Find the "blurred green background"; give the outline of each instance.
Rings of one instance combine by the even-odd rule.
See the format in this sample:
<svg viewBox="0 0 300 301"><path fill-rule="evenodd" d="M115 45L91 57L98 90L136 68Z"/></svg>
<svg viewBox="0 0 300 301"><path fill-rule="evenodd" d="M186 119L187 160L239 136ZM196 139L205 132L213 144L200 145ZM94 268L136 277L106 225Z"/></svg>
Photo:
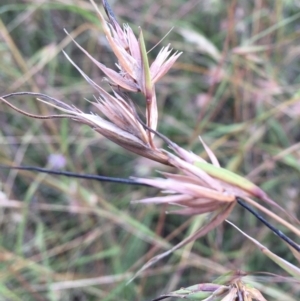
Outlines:
<svg viewBox="0 0 300 301"><path fill-rule="evenodd" d="M150 60L168 43L183 53L173 68L157 85L159 113L159 130L174 141L206 158L198 138L199 134L218 157L222 166L247 177L260 186L276 201L299 217L300 141L299 119L300 113L300 1L242 0L180 0L142 1L109 1L120 22L128 22L136 33L141 25L149 50L158 43L173 26L174 28L156 48L149 53ZM127 287L125 282L150 258L182 240L203 222L202 218L184 218L165 214L166 207L130 205L130 201L157 194L158 190L50 176L28 172L0 170L0 300L77 300L148 300L169 291L201 282L209 282L228 270L263 271L285 275L283 271L267 258L250 242L226 224L150 268ZM41 92L74 105L87 112L93 109L83 98L92 99L95 92L61 53L62 49L96 82L105 85L101 71L79 50L65 33L64 28L95 58L110 67L114 66L115 59L109 48L96 15L89 1L71 0L52 1L48 0L15 1L2 0L0 8L0 95L21 91ZM156 170L170 170L165 167L128 153L86 127L69 120L35 120L21 115L5 105L0 103L0 164L31 165L43 167L61 166L64 170L121 177L157 175ZM229 219L286 260L296 263L288 247L242 208L235 208ZM258 279L255 284L269 300L299 300L300 294L299 285L289 281L271 284L267 279ZM19 96L10 99L11 103L28 112L46 115L55 112L51 108L37 103L33 97ZM144 109L143 100L138 96L132 96L139 106Z"/></svg>

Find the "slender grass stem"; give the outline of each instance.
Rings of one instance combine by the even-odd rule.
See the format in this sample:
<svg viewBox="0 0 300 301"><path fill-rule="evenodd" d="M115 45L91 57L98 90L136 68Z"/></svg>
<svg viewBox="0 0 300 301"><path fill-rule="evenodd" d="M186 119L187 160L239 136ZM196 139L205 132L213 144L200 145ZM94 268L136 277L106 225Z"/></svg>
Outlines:
<svg viewBox="0 0 300 301"><path fill-rule="evenodd" d="M1 170L2 169L8 169L21 170L32 171L50 174L69 177L100 181L105 182L109 182L125 184L133 185L146 186L150 186L148 185L143 183L139 183L132 179L122 178L103 176L99 175L87 174L81 174L72 172L56 170L52 170L50 169L32 166L14 166L0 165Z"/></svg>
<svg viewBox="0 0 300 301"><path fill-rule="evenodd" d="M300 246L295 242L287 236L281 231L277 229L267 221L267 220L254 210L245 203L242 198L238 197L236 197L237 203L240 205L252 214L274 233L276 235L279 237L292 247L299 252L300 252Z"/></svg>

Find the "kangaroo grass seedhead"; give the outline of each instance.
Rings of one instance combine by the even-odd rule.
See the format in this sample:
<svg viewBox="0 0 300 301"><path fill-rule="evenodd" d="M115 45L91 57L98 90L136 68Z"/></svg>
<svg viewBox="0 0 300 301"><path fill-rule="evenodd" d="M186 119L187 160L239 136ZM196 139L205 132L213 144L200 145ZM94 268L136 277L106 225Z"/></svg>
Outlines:
<svg viewBox="0 0 300 301"><path fill-rule="evenodd" d="M156 197L143 199L135 202L144 203L167 204L178 209L171 209L168 213L191 216L202 214L206 214L207 220L206 224L178 244L167 251L153 258L143 266L139 273L161 259L188 243L204 235L222 223L229 215L235 206L237 196L253 201L249 197L254 197L263 201L267 204L285 211L275 202L268 197L266 193L252 182L236 174L221 167L217 158L207 145L200 139L210 159L210 163L191 152L185 150L156 131L158 119L157 103L155 85L170 69L181 53L173 53L169 45L161 50L154 61L150 64L142 30L139 29L138 39L130 27L126 24L121 27L106 0L102 1L108 20L107 22L94 1L90 0L98 15L108 42L117 59L116 70L107 67L96 60L73 39L75 43L107 77L113 93L109 93L80 69L64 51L66 57L95 90L97 94L91 102L93 110L88 113L54 98L41 94L26 92L22 94L38 96L37 100L57 110L61 113L45 116L30 114L19 109L8 102L7 98L21 93L14 93L4 96L0 100L19 112L30 117L43 119L56 118L69 118L93 128L97 132L124 148L134 153L156 161L176 168L176 173L160 173L164 177L151 179L136 178L135 183L148 185L161 189L162 195ZM228 286L214 286L206 300L212 300L212 298L224 296L222 300L235 300L245 289L241 283L237 282ZM146 109L145 118L145 125L139 117L134 104L130 97L130 93L141 93L144 97ZM156 148L153 137L156 135L163 139L171 150L167 150ZM255 291L246 290L249 297L240 300L254 300ZM204 293L201 291L192 293L194 298L199 293ZM255 298L260 301L265 301L261 296ZM299 229L291 228L295 233L299 233ZM189 298L189 293L183 298ZM181 294L176 292L177 296Z"/></svg>
<svg viewBox="0 0 300 301"><path fill-rule="evenodd" d="M110 21L107 23L94 1L90 0L97 12L107 39L118 61L116 65L119 70L119 73L106 67L92 58L88 53L77 44L98 67L107 75L110 80L112 85L117 85L128 91L136 92L140 92L145 96L146 104L146 109L147 125L155 130L157 127L157 118L158 120L155 87L155 83L163 77L170 69L181 54L176 52L171 55L172 49L169 49L169 44L166 48L162 48L156 58L150 66L142 29L139 29L139 36L137 39L130 27L126 24L121 27L117 21L107 1L102 1L104 8Z"/></svg>
<svg viewBox="0 0 300 301"><path fill-rule="evenodd" d="M52 118L71 118L79 122L87 125L91 127L96 131L126 149L137 154L164 164L168 164L168 156L156 147L153 140L154 134L143 127L139 121L136 113L129 96L125 95L123 91L134 92L140 92L145 96L146 110L146 123L149 128L155 130L157 126L158 113L156 101L155 84L172 66L180 54L177 53L170 56L171 52L168 47L162 49L150 67L149 61L141 28L138 40L132 30L128 25L120 26L107 1L103 1L103 5L107 14L109 20L107 23L94 1L91 1L97 12L105 34L113 52L119 61L116 63L117 71L107 67L96 60L74 40L74 42L102 71L108 78L113 91L113 96L107 92L84 73L72 60L64 51L66 57L81 74L90 85L99 93L99 97L95 97L95 101L91 102L96 110L90 113L86 113L75 107L65 104L61 101L54 101L50 97L37 99L65 113L46 116L39 116L22 111L7 102L6 98L14 94L8 95L3 97L2 101L6 103L21 113L31 117L43 119ZM101 117L101 113L105 118Z"/></svg>
<svg viewBox="0 0 300 301"><path fill-rule="evenodd" d="M211 301L215 300L226 301L267 301L258 289L254 288L250 286L245 282L241 280L241 277L230 272L225 275L221 276L218 280L213 283L201 283L184 288L162 295L156 298L151 301L157 301L172 297L173 298L193 300Z"/></svg>

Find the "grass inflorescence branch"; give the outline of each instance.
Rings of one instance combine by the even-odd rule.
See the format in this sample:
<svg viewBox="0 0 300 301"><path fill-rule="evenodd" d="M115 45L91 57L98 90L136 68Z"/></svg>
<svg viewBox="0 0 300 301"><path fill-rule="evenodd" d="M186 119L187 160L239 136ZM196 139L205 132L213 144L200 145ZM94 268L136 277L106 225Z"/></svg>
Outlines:
<svg viewBox="0 0 300 301"><path fill-rule="evenodd" d="M61 176L84 179L89 180L94 180L102 182L107 182L123 184L130 185L145 186L150 187L152 186L145 183L139 182L133 179L113 177L104 176L100 175L87 174L83 174L72 172L57 170L50 169L46 168L31 166L16 166L0 165L0 169L9 169L31 171ZM240 197L236 197L237 203L253 215L272 231L276 235L283 240L297 251L300 252L300 246L281 231L272 225L263 217L257 212L247 205L244 200Z"/></svg>

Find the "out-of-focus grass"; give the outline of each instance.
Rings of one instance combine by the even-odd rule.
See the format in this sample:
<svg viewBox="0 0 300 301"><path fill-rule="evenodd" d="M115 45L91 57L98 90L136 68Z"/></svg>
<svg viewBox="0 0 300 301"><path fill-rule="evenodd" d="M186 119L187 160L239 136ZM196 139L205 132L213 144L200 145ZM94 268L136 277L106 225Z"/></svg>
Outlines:
<svg viewBox="0 0 300 301"><path fill-rule="evenodd" d="M299 217L300 141L299 123L300 105L299 91L300 52L299 5L293 1L263 1L178 0L171 1L110 1L119 20L130 23L135 31L142 25L149 49L157 43L173 25L173 30L161 44L171 43L177 49L184 52L173 69L157 86L160 116L159 130L174 141L205 156L197 137L199 133L217 155L223 166L248 177L267 191L276 201ZM124 284L147 259L182 239L202 221L197 218L188 219L164 215L165 208L130 205L129 201L156 193L154 189L103 184L81 180L60 178L19 171L0 171L1 186L0 205L0 300L144 300L183 286L209 281L229 270L262 271L285 274L231 227L225 225L155 266L129 285ZM94 92L62 55L61 50L65 49L84 72L100 83L103 75L71 42L64 32L64 27L97 59L112 67L113 58L104 38L95 13L88 1L8 1L0 6L0 95L20 91L40 92L65 101L87 111L91 109L84 98L91 98ZM87 173L96 173L110 176L153 175L156 169L165 169L130 154L89 130L71 121L38 121L23 117L1 104L0 109L0 164L49 166L49 155L60 154L66 158L66 170ZM235 209L230 218L240 227L282 257L296 263L286 245L262 226L257 220L241 209ZM291 283L256 283L269 300L299 300L299 285ZM27 112L49 114L51 110L26 97L16 97L12 102ZM160 46L152 50L152 58Z"/></svg>

